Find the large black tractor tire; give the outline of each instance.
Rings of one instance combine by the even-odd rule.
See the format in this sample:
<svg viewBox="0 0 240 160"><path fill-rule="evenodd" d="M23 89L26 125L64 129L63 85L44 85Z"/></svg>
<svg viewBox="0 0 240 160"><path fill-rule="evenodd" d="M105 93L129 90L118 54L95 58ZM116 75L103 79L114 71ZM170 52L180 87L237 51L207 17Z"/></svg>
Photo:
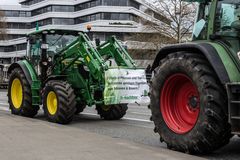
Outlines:
<svg viewBox="0 0 240 160"><path fill-rule="evenodd" d="M118 120L122 118L126 114L127 108L128 110L127 104L120 104L118 105L111 105L107 106L101 105L96 105L96 109L101 118L105 119L106 120Z"/></svg>
<svg viewBox="0 0 240 160"><path fill-rule="evenodd" d="M44 112L48 120L51 122L62 124L66 124L70 123L73 119L74 115L76 111L76 97L72 88L68 83L64 81L55 80L53 81L48 81L43 90L43 106Z"/></svg>
<svg viewBox="0 0 240 160"><path fill-rule="evenodd" d="M150 93L151 103L150 107L152 112L152 120L154 121L155 127L154 131L160 134L160 142L165 142L170 149L192 154L208 153L226 145L231 137L231 133L230 124L228 123L227 108L227 99L226 92L223 86L219 81L214 71L206 59L202 56L198 54L182 53L174 53L169 55L161 61L159 67L154 70L154 76L150 83Z"/></svg>
<svg viewBox="0 0 240 160"><path fill-rule="evenodd" d="M27 117L33 117L38 113L39 107L40 106L36 106L32 105L32 98L31 87L25 76L24 72L19 68L16 68L12 70L12 71L9 78L8 91L8 100L10 107L9 105L12 114L17 115L21 115Z"/></svg>

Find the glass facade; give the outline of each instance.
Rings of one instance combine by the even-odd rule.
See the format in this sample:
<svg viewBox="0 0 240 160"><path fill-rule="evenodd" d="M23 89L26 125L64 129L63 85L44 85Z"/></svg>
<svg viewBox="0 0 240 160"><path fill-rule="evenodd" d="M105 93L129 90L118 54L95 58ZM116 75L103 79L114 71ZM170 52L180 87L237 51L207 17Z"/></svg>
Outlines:
<svg viewBox="0 0 240 160"><path fill-rule="evenodd" d="M25 37L25 35L18 34L20 35L16 34L17 35L13 34L9 34L7 35L5 40L11 40Z"/></svg>
<svg viewBox="0 0 240 160"><path fill-rule="evenodd" d="M32 5L43 1L45 0L29 0L20 4L24 5L28 5L26 6Z"/></svg>
<svg viewBox="0 0 240 160"><path fill-rule="evenodd" d="M53 5L52 7L52 11L55 12L74 12L74 6L69 6L57 5Z"/></svg>
<svg viewBox="0 0 240 160"><path fill-rule="evenodd" d="M41 20L37 22L32 22L31 24L31 28L36 28L38 22L38 26L39 26L51 25L52 23L52 18L48 18L48 19Z"/></svg>
<svg viewBox="0 0 240 160"><path fill-rule="evenodd" d="M98 13L90 15L79 17L75 19L75 24L85 23L88 22L98 20L125 20L134 21L138 21L138 20L137 16L133 15L134 14L124 13L109 13L111 12L107 13L106 12L104 13Z"/></svg>
<svg viewBox="0 0 240 160"><path fill-rule="evenodd" d="M32 16L34 16L49 12L74 12L74 6L70 6L54 5L50 5L52 6L48 6L38 9L32 11Z"/></svg>
<svg viewBox="0 0 240 160"><path fill-rule="evenodd" d="M4 13L6 17L31 17L31 12L25 11L15 11L11 10L13 11L8 10L4 10Z"/></svg>
<svg viewBox="0 0 240 160"><path fill-rule="evenodd" d="M27 45L25 44L27 43L22 43L24 44L18 44L10 46L0 46L0 52L11 52L25 50Z"/></svg>
<svg viewBox="0 0 240 160"><path fill-rule="evenodd" d="M75 6L75 11L77 11L86 9L98 6L131 6L138 9L140 8L140 4L135 1L131 0L93 0L93 1L82 3Z"/></svg>
<svg viewBox="0 0 240 160"><path fill-rule="evenodd" d="M16 23L10 22L8 23L7 24L7 28L12 29L30 29L31 28L31 24L27 23Z"/></svg>
<svg viewBox="0 0 240 160"><path fill-rule="evenodd" d="M33 10L31 14L33 15L31 16L34 16L39 15L45 13L53 11L52 10L52 6L48 6L43 8L42 8L34 10Z"/></svg>
<svg viewBox="0 0 240 160"><path fill-rule="evenodd" d="M93 1L87 2L79 4L75 6L75 11L83 10L86 9L94 7L99 6L102 4L102 0L95 0Z"/></svg>
<svg viewBox="0 0 240 160"><path fill-rule="evenodd" d="M8 22L6 26L10 29L32 29L36 28L37 24L41 27L41 26L52 25L73 25L78 24L85 23L98 20L105 20L110 21L109 26L113 23L120 24L119 20L120 21L132 21L139 22L139 17L133 14L129 13L122 13L107 12L103 10L97 13L87 15L75 18L67 18L47 17L44 19L33 22L28 23ZM134 0L93 0L86 2L75 5L57 5L53 4L32 10L33 11L19 11L5 10L5 17L31 17L39 15L50 12L62 12L63 15L65 11L66 12L75 12L91 8L98 6L125 6L133 7L140 10L140 4ZM105 31L103 32L95 32L89 33L90 38L93 39L99 38L102 42L103 41L107 40L110 36L115 35L118 39L123 40L126 33L110 33ZM0 52L11 52L18 51L26 49L26 43L8 46L0 46ZM29 6L43 1L45 0L28 0L20 4ZM15 34L11 34L6 37L7 40L17 39L20 38L25 37L25 35L18 34L14 35ZM155 18L162 19L161 15L155 15L154 14ZM112 19L115 22L111 22ZM127 7L125 12L127 12Z"/></svg>
<svg viewBox="0 0 240 160"><path fill-rule="evenodd" d="M82 3L75 6L75 11L77 11L89 8L98 6L102 5L107 6L131 6L136 8L139 9L139 3L136 2L132 0L93 0L91 1ZM29 5L27 6L32 5L43 1L45 0L31 0L21 3L23 5Z"/></svg>
<svg viewBox="0 0 240 160"><path fill-rule="evenodd" d="M138 17L132 14L124 13L97 13L95 14L79 17L74 19L68 18L50 18L38 21L38 25L40 26L51 25L51 24L58 25L71 25L84 23L92 21L101 20L123 20L134 21L138 22ZM37 26L37 22L34 22L30 24L32 25L24 24L27 27L34 28Z"/></svg>
<svg viewBox="0 0 240 160"><path fill-rule="evenodd" d="M59 25L74 25L74 19L60 18L52 18L52 24Z"/></svg>
<svg viewBox="0 0 240 160"><path fill-rule="evenodd" d="M4 11L6 17L29 17L38 15L43 14L49 12L71 12L78 11L94 7L99 6L131 6L136 8L139 9L140 4L132 0L94 0L92 1L91 1L79 4L74 6L60 5L52 5L37 9L30 11L12 11L8 10ZM44 0L32 0L28 1L23 3L35 4ZM116 14L114 15L107 15L112 17L109 17L106 19L118 19L114 17L120 16ZM126 15L121 15L119 20L123 19L124 20L127 18L122 18Z"/></svg>
<svg viewBox="0 0 240 160"><path fill-rule="evenodd" d="M129 0L101 0L104 2L102 4L106 6L128 6L128 4Z"/></svg>

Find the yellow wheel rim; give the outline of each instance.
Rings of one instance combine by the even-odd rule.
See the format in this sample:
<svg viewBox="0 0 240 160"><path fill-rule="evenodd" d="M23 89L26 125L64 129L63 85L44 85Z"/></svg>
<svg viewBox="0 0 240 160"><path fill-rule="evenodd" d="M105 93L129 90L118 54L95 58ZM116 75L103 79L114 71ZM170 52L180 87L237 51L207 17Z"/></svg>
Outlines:
<svg viewBox="0 0 240 160"><path fill-rule="evenodd" d="M12 103L14 107L14 108L19 109L21 107L23 99L23 88L21 82L18 78L15 78L12 83L11 88L11 97Z"/></svg>
<svg viewBox="0 0 240 160"><path fill-rule="evenodd" d="M57 106L58 102L57 97L55 93L55 92L52 91L48 93L47 98L47 107L48 111L51 115L55 115L55 114L57 111Z"/></svg>

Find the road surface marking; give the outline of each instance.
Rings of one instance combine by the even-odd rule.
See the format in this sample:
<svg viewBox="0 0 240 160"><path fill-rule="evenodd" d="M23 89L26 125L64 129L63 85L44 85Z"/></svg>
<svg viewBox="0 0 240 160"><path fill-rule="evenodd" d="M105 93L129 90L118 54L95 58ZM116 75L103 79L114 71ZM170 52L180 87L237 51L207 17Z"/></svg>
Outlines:
<svg viewBox="0 0 240 160"><path fill-rule="evenodd" d="M7 103L0 103L0 105L9 106L9 104Z"/></svg>
<svg viewBox="0 0 240 160"><path fill-rule="evenodd" d="M147 116L151 116L151 114L142 113L138 112L129 112L129 113L141 115Z"/></svg>
<svg viewBox="0 0 240 160"><path fill-rule="evenodd" d="M149 120L144 119L130 118L124 117L121 119L135 121L144 122L153 123ZM98 114L90 113L81 113L81 115L85 115L96 116L100 116ZM0 108L0 110L6 111L10 111L8 107L1 107ZM1 105L8 106L9 104L4 103L0 103L0 105L1 106Z"/></svg>
<svg viewBox="0 0 240 160"><path fill-rule="evenodd" d="M0 110L6 111L10 111L10 109L5 107L0 107Z"/></svg>
<svg viewBox="0 0 240 160"><path fill-rule="evenodd" d="M129 118L123 117L122 119L134 121L147 122L152 122L149 120L141 119L133 118ZM96 116L100 116L98 114L90 113L81 113L81 115L87 115Z"/></svg>

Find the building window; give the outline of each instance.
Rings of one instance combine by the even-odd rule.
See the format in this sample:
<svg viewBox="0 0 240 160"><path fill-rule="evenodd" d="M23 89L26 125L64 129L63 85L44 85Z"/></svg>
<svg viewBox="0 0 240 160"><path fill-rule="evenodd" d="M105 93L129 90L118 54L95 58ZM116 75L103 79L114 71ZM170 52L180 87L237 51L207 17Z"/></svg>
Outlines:
<svg viewBox="0 0 240 160"><path fill-rule="evenodd" d="M140 4L135 1L131 0L129 2L129 6L131 6L137 9L140 9Z"/></svg>
<svg viewBox="0 0 240 160"><path fill-rule="evenodd" d="M86 9L94 7L99 6L102 4L102 0L93 0L93 1L82 3L75 6L75 11L83 10Z"/></svg>
<svg viewBox="0 0 240 160"><path fill-rule="evenodd" d="M48 6L43 8L37 9L32 11L32 16L34 16L39 15L45 13L53 11L52 10L52 6Z"/></svg>
<svg viewBox="0 0 240 160"><path fill-rule="evenodd" d="M74 12L74 6L65 6L59 5L56 5L52 6L52 11L55 12Z"/></svg>
<svg viewBox="0 0 240 160"><path fill-rule="evenodd" d="M103 15L103 19L106 20L129 20L136 21L137 17L136 19L136 16L133 15L128 13L102 13Z"/></svg>
<svg viewBox="0 0 240 160"><path fill-rule="evenodd" d="M108 6L128 6L128 0L103 0L103 5Z"/></svg>
<svg viewBox="0 0 240 160"><path fill-rule="evenodd" d="M12 29L30 29L31 25L28 23L18 23L11 22L7 23L7 28Z"/></svg>
<svg viewBox="0 0 240 160"><path fill-rule="evenodd" d="M99 20L127 20L134 21L138 22L138 17L132 14L124 13L98 13L96 14L89 15L87 16L79 17L75 19L75 24L85 23L87 22Z"/></svg>
<svg viewBox="0 0 240 160"><path fill-rule="evenodd" d="M39 20L41 21L31 23L31 28L36 28L37 26L37 22L38 24L38 26L43 26L52 24L52 19L50 18L42 20Z"/></svg>
<svg viewBox="0 0 240 160"><path fill-rule="evenodd" d="M43 1L45 0L29 0L29 1L21 3L23 5L28 5L26 6L32 5Z"/></svg>
<svg viewBox="0 0 240 160"><path fill-rule="evenodd" d="M9 34L6 36L6 40L11 40L25 37L25 35L19 35Z"/></svg>
<svg viewBox="0 0 240 160"><path fill-rule="evenodd" d="M74 23L74 19L60 18L53 18L52 21L53 19L53 24L58 25L73 25Z"/></svg>
<svg viewBox="0 0 240 160"><path fill-rule="evenodd" d="M56 5L52 5L54 6L49 6L38 9L32 11L32 16L34 16L42 14L49 12L74 12L74 6L70 6Z"/></svg>
<svg viewBox="0 0 240 160"><path fill-rule="evenodd" d="M0 47L0 52L10 52L19 51L26 50L26 45L27 47L26 43L22 43L24 44L20 44L8 46L3 46L5 47L1 46Z"/></svg>
<svg viewBox="0 0 240 160"><path fill-rule="evenodd" d="M83 10L86 9L102 5L105 6L130 6L134 7L138 9L140 8L140 4L132 0L93 0L93 1L82 3L75 6L75 11Z"/></svg>
<svg viewBox="0 0 240 160"><path fill-rule="evenodd" d="M26 49L27 46L25 42L24 44L20 44L16 45L15 51L27 50Z"/></svg>
<svg viewBox="0 0 240 160"><path fill-rule="evenodd" d="M31 12L25 11L13 11L5 10L4 13L6 17L31 17Z"/></svg>

